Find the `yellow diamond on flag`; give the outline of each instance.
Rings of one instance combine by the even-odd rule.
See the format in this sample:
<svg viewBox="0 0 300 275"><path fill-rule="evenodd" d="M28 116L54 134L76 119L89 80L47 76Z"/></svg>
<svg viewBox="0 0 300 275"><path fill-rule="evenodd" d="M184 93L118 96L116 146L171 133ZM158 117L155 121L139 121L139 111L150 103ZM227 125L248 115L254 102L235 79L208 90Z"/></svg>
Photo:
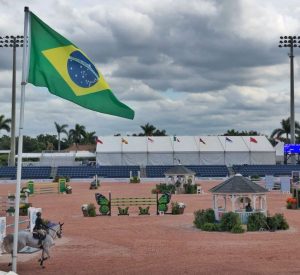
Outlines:
<svg viewBox="0 0 300 275"><path fill-rule="evenodd" d="M104 78L84 53L73 45L67 45L69 46L64 46L50 49L42 51L43 54L48 60L64 80L75 94L77 96L81 96L109 89L111 89L104 79Z"/></svg>

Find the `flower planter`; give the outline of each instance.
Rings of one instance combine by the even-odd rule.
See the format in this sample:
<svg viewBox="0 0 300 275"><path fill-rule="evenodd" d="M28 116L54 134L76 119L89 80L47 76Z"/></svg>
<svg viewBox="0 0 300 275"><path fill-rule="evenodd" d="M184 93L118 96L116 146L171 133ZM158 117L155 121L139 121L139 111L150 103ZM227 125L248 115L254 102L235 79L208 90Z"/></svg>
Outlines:
<svg viewBox="0 0 300 275"><path fill-rule="evenodd" d="M83 215L84 217L88 217L89 215L88 216L88 211L86 210L82 210Z"/></svg>
<svg viewBox="0 0 300 275"><path fill-rule="evenodd" d="M297 209L297 204L292 204L291 207L291 209Z"/></svg>
<svg viewBox="0 0 300 275"><path fill-rule="evenodd" d="M179 208L179 214L183 214L184 212L184 208Z"/></svg>
<svg viewBox="0 0 300 275"><path fill-rule="evenodd" d="M69 190L68 188L66 191L66 194L72 194L72 189Z"/></svg>

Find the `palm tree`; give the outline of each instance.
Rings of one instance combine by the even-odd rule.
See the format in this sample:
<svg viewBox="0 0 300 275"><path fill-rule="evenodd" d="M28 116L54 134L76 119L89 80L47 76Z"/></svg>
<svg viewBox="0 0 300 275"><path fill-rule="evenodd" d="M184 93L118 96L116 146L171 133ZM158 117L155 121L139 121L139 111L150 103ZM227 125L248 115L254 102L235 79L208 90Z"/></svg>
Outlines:
<svg viewBox="0 0 300 275"><path fill-rule="evenodd" d="M74 129L71 129L69 132L69 133L71 136L76 145L77 147L78 145L85 136L86 135L85 126L77 124L76 124Z"/></svg>
<svg viewBox="0 0 300 275"><path fill-rule="evenodd" d="M66 128L69 126L66 124L59 125L57 122L54 122L56 129L56 130L58 134L58 150L60 153L60 144L61 146L60 141L61 143L60 138L60 134L62 133L66 133L64 134L68 135L68 131L67 133Z"/></svg>
<svg viewBox="0 0 300 275"><path fill-rule="evenodd" d="M274 129L271 135L271 138L278 138L282 136L283 135L285 135L285 139L287 143L289 141L290 129L290 118L286 118L288 119L282 119L281 123L280 121L281 127L281 128ZM295 121L295 131L299 136L300 130L300 126L299 122Z"/></svg>
<svg viewBox="0 0 300 275"><path fill-rule="evenodd" d="M141 135L146 136L152 136L154 132L156 129L157 128L152 125L148 123L147 124L143 126L143 125L140 126L144 132L145 133L141 133Z"/></svg>
<svg viewBox="0 0 300 275"><path fill-rule="evenodd" d="M10 126L9 124L11 123L11 119L5 119L5 116L4 115L0 115L0 131L2 130L6 130L8 133L10 130Z"/></svg>
<svg viewBox="0 0 300 275"><path fill-rule="evenodd" d="M86 132L85 134L83 143L86 144L95 144L96 140L96 139L95 133L97 132L92 131L94 132Z"/></svg>

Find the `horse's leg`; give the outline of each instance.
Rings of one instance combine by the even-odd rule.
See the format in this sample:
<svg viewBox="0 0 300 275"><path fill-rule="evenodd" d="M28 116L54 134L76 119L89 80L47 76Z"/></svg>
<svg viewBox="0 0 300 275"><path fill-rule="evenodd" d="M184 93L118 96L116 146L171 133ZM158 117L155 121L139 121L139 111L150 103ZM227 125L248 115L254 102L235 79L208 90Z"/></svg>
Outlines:
<svg viewBox="0 0 300 275"><path fill-rule="evenodd" d="M11 262L8 263L8 266L11 266L12 265L13 253L12 251L11 256Z"/></svg>

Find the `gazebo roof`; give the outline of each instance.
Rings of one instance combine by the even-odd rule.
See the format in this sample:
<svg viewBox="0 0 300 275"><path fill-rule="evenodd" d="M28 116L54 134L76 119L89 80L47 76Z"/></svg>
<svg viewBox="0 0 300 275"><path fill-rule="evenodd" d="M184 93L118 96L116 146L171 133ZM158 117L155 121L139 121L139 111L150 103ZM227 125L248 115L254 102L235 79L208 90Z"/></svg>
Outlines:
<svg viewBox="0 0 300 275"><path fill-rule="evenodd" d="M264 193L268 192L268 190L253 182L247 178L246 178L241 175L236 175L232 177L223 182L216 186L210 189L209 191L213 193L233 193L231 194L238 193Z"/></svg>
<svg viewBox="0 0 300 275"><path fill-rule="evenodd" d="M165 172L164 174L167 175L193 175L197 174L193 171L189 169L182 165L177 165L173 167L172 167Z"/></svg>

